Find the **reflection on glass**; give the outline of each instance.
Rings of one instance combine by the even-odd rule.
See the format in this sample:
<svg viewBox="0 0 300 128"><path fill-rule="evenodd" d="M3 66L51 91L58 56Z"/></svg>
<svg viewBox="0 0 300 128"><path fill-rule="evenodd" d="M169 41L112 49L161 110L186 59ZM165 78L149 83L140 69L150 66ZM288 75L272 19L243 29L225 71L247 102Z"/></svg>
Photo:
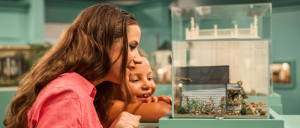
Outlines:
<svg viewBox="0 0 300 128"><path fill-rule="evenodd" d="M15 59L11 59L10 72L10 74L14 76L18 74L19 72L19 68L17 62L17 60Z"/></svg>
<svg viewBox="0 0 300 128"><path fill-rule="evenodd" d="M5 76L7 76L8 73L7 68L7 64L6 59L2 59L2 74Z"/></svg>
<svg viewBox="0 0 300 128"><path fill-rule="evenodd" d="M171 50L158 50L151 54L151 64L153 72L153 80L154 80L156 84L171 84L172 80L171 78L172 72L172 68L171 70L172 63L170 59L171 59Z"/></svg>
<svg viewBox="0 0 300 128"><path fill-rule="evenodd" d="M288 63L273 63L272 66L273 78L273 82L276 83L289 83L291 82L290 77L290 72L291 74L290 68L290 64Z"/></svg>

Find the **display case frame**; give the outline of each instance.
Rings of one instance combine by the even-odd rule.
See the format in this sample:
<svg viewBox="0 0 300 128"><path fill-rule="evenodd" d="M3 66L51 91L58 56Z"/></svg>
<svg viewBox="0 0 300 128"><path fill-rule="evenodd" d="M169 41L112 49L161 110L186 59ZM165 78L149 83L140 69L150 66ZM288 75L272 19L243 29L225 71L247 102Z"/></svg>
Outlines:
<svg viewBox="0 0 300 128"><path fill-rule="evenodd" d="M262 46L266 46L263 53L265 58L258 58L261 60L266 59L263 65L264 69L264 89L263 93L259 94L255 92L255 95L249 96L252 101L256 101L261 98L264 102L259 106L264 106L267 110L266 116L242 116L238 115L234 116L233 115L227 116L228 112L224 115L224 119L260 118L258 119L264 118L269 119L270 115L269 110L270 110L268 101L272 84L270 81L271 76L270 69L270 65L272 62L272 57L271 47L272 42L271 37L271 4L267 3L268 4L254 4L232 5L208 6L189 8L183 8L173 7L172 10L172 79L172 117L177 118L216 118L211 110L211 114L206 111L204 115L199 108L200 105L196 106L198 112L192 112L188 109L192 108L185 104L185 115L178 115L179 111L183 106L181 102L186 98L183 96L178 97L178 90L182 89L176 81L178 81L178 75L175 75L179 66L185 67L194 66L199 66L196 62L186 61L191 59L190 52L191 45L201 42L210 42L216 44L214 49L201 49L204 47L198 47L200 50L198 56L205 55L205 52L201 52L201 50L214 51L222 51L222 43L230 44L226 47L235 46L231 44L241 42L250 42L249 45L237 45L238 47L247 49L251 52L258 52L260 48L260 42L264 42ZM224 8L234 8L229 10L230 13L237 8L245 7L248 6L248 8L240 13L234 14L231 18L229 13L225 11L226 15L218 19L218 14L212 14L209 16L205 17L205 11L201 20L201 15L197 9L202 8L210 8L212 13L220 8L224 10ZM227 17L228 15L232 21L240 22L244 18L251 25L247 30L249 35L245 36L240 36L243 34L238 34L240 30L244 31L237 26L244 26L234 22L230 23L222 23ZM237 106L241 105L243 101L239 103L235 104L236 100L240 100L240 98L233 98L232 102L229 102L229 98L228 91L226 91L224 96L226 97L226 112L229 103ZM223 28L216 25L212 25L208 22L204 25L200 24L196 25L197 21L205 22L207 17L212 18L212 22L220 23ZM251 103L251 107L249 107L249 113L251 108L255 115L257 113L258 103ZM210 31L211 35L207 36L200 35L203 28L204 31ZM257 12L257 8L255 13L248 10L259 6L258 10L262 10L262 13ZM235 84L240 86L237 79L234 80L225 84ZM196 103L201 102L201 100L197 97L190 103ZM221 64L206 65L200 64L200 66L222 66ZM183 11L189 12L193 13L189 16L185 16ZM223 31L230 31L230 36L228 33L224 35L219 33ZM183 42L183 44L177 46L173 44L179 42ZM227 48L227 54L239 54L237 53L231 53ZM179 77L181 80L188 79L188 77ZM174 49L181 48L183 49L179 50L174 53ZM176 100L180 98L179 108ZM198 18L193 19L194 15L198 15ZM187 97L186 104L189 104L189 100ZM234 108L234 112L241 111ZM236 90L236 92L241 93L241 90ZM225 27L234 26L229 29ZM251 64L256 62L255 58L254 60ZM223 87L227 90L227 85ZM185 94L180 91L180 95ZM246 103L244 107L248 109ZM255 79L260 79L259 77L255 77ZM256 53L252 54L257 57ZM256 33L252 31L256 29ZM218 60L217 56L214 60ZM249 34L252 35L255 35L250 37ZM261 112L257 115L263 114ZM252 17L251 21L248 20ZM215 54L221 54L216 52ZM259 70L257 67L255 70ZM191 94L190 97L195 94ZM195 33L199 35L195 35Z"/></svg>

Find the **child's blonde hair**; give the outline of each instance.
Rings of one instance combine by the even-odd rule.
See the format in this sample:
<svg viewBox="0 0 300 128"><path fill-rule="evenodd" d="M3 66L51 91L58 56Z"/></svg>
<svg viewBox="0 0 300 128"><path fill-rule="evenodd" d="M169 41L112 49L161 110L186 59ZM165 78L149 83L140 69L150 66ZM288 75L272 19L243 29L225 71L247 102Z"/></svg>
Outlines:
<svg viewBox="0 0 300 128"><path fill-rule="evenodd" d="M142 49L138 48L138 52L141 57L144 57L148 59L148 56Z"/></svg>

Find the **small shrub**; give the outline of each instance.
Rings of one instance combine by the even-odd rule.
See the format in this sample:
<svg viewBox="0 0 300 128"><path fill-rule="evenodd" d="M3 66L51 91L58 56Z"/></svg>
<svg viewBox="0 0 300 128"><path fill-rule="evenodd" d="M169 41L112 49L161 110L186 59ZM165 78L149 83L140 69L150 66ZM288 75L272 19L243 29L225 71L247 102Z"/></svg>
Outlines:
<svg viewBox="0 0 300 128"><path fill-rule="evenodd" d="M246 115L246 108L244 107L242 107L241 112L240 110L241 115Z"/></svg>
<svg viewBox="0 0 300 128"><path fill-rule="evenodd" d="M267 113L264 111L260 111L260 115L265 115Z"/></svg>
<svg viewBox="0 0 300 128"><path fill-rule="evenodd" d="M248 108L246 111L246 115L253 115L254 114L251 108Z"/></svg>
<svg viewBox="0 0 300 128"><path fill-rule="evenodd" d="M183 107L179 107L179 110L178 108L177 113L181 114L185 114L186 112L186 111Z"/></svg>

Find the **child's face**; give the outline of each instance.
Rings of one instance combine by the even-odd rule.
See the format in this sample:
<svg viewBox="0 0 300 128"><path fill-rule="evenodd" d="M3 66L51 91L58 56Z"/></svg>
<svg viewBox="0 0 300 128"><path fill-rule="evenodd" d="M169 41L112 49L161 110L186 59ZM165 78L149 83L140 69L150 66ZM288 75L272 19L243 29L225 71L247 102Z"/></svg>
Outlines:
<svg viewBox="0 0 300 128"><path fill-rule="evenodd" d="M144 103L148 103L151 102L150 97L153 96L154 91L155 93L156 86L152 78L153 75L152 72L149 61L144 57L142 57L142 64L137 64L133 70L132 69L132 73L129 78L129 84L128 84L132 94L132 102Z"/></svg>

